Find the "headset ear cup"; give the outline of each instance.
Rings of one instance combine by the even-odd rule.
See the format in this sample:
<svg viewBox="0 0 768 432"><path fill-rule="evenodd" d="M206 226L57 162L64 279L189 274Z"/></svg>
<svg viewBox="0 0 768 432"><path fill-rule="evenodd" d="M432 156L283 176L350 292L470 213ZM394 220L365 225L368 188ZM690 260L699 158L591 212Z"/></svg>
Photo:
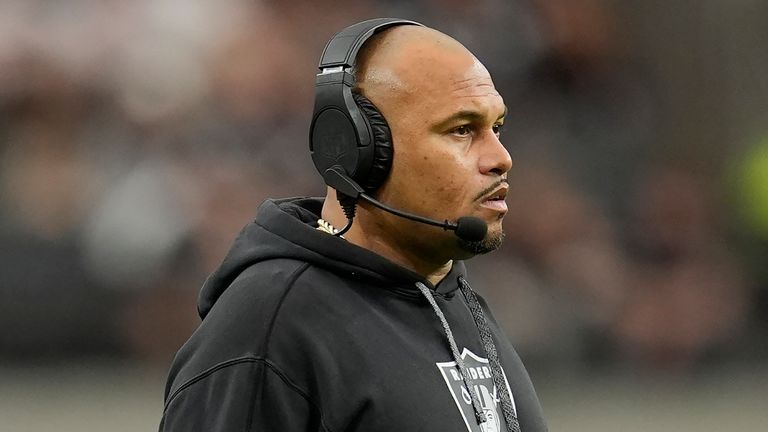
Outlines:
<svg viewBox="0 0 768 432"><path fill-rule="evenodd" d="M364 178L356 179L359 183L369 194L373 194L386 180L390 172L393 158L393 146L390 128L385 118L372 102L364 96L357 92L352 92L353 98L368 122L372 133L373 157L370 170Z"/></svg>

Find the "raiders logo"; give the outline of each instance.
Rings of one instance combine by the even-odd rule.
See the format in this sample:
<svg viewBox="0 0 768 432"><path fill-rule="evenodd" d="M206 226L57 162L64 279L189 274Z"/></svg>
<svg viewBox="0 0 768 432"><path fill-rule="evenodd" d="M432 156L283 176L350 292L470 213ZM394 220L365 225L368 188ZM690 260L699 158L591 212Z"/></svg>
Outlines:
<svg viewBox="0 0 768 432"><path fill-rule="evenodd" d="M499 432L506 431L506 424L501 414L500 401L496 388L493 383L489 361L476 355L464 347L461 357L465 364L471 378L471 384L474 388L486 417L487 421L481 425L476 423L470 394L465 386L460 372L455 361L449 362L436 363L461 414L467 427L467 432ZM516 411L514 399L505 374L503 374L504 382L510 395L513 407Z"/></svg>

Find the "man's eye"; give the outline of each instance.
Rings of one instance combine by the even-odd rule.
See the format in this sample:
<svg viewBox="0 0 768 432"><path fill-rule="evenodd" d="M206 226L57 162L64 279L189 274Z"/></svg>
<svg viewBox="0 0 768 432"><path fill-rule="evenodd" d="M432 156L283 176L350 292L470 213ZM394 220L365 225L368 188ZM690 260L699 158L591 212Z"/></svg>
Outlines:
<svg viewBox="0 0 768 432"><path fill-rule="evenodd" d="M470 126L466 125L463 125L458 127L453 130L453 133L460 136L465 136L470 134L471 130Z"/></svg>
<svg viewBox="0 0 768 432"><path fill-rule="evenodd" d="M499 123L493 125L493 129L494 133L498 136L500 136L503 128L503 124Z"/></svg>

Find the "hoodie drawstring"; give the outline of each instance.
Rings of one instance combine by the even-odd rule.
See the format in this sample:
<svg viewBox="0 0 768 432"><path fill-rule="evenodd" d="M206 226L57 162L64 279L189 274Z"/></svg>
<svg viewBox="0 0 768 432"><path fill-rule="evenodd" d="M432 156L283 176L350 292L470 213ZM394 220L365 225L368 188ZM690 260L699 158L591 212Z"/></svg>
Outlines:
<svg viewBox="0 0 768 432"><path fill-rule="evenodd" d="M466 299L476 325L479 331L482 343L490 364L493 382L497 390L501 402L502 412L508 428L509 432L519 432L521 431L515 410L512 405L511 398L505 382L496 347L493 341L492 335L482 309L477 299L476 295L467 282L462 276L459 276L459 286Z"/></svg>
<svg viewBox="0 0 768 432"><path fill-rule="evenodd" d="M465 298L479 332L484 350L488 358L493 382L500 400L503 415L509 432L521 432L520 426L514 409L512 405L511 398L504 380L503 372L499 362L498 353L482 309L476 295L464 278L459 276L458 280L461 291ZM431 290L422 283L417 281L416 285L430 304L440 320L451 348L452 353L463 379L464 384L470 395L476 418L479 423L484 423L487 419L480 405L479 399L471 383L471 379L464 363L460 355L448 323L444 315L435 301Z"/></svg>
<svg viewBox="0 0 768 432"><path fill-rule="evenodd" d="M459 352L456 343L449 325L443 313L437 304L430 289L420 282L417 282L416 285L430 304L441 322L446 335L455 361L462 376L463 382L470 396L474 410L475 416L478 423L485 423L487 420L484 412L481 407L479 399L471 383L471 379L469 373Z"/></svg>

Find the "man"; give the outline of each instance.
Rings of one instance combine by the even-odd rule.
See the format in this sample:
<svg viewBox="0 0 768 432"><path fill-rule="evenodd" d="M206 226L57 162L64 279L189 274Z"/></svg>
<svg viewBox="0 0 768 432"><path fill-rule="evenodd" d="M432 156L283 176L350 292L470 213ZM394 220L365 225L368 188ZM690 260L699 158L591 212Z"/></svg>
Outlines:
<svg viewBox="0 0 768 432"><path fill-rule="evenodd" d="M506 109L486 69L465 47L444 34L411 22L381 20L351 26L353 39L337 36L329 46L349 40L365 42L355 57L355 42L340 51L352 54L355 102L369 119L379 144L394 147L382 185L365 186L365 191L391 207L433 219L480 218L487 226L487 234L473 239L387 213L366 201L356 202L329 189L325 199L266 200L254 222L244 228L221 267L207 280L200 297L201 325L175 358L166 390L166 402L161 431L520 431L546 431L539 403L525 369L482 300L470 289L461 260L493 250L501 244L507 173L513 162L498 138ZM311 141L317 158L322 139L344 142L336 130L346 126L320 126L323 103L317 103ZM318 77L318 96L328 75L347 73L345 68L327 67ZM353 148L333 148L332 162L347 156ZM315 161L327 183L337 184L327 169ZM336 227L346 226L344 236ZM338 178L351 179L344 171Z"/></svg>

